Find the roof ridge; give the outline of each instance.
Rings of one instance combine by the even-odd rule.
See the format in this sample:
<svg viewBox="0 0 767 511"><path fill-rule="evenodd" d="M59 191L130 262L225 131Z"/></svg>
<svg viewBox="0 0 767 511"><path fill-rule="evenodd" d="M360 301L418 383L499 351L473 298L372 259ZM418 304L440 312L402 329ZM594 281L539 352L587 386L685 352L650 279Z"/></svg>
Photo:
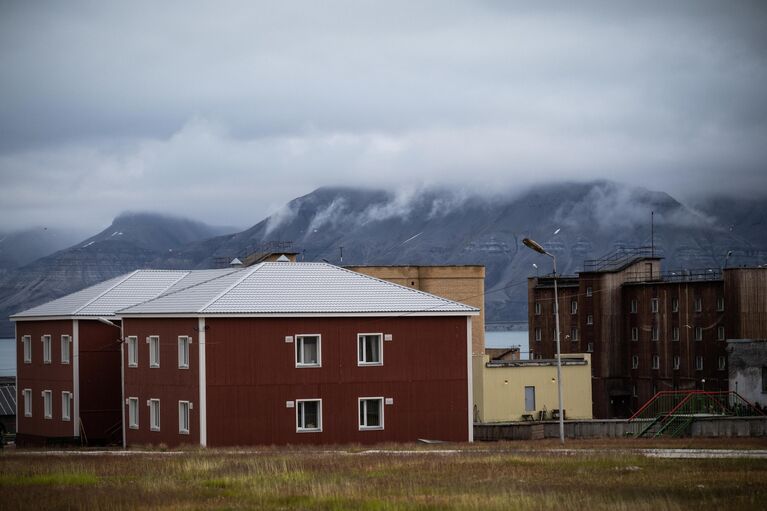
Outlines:
<svg viewBox="0 0 767 511"><path fill-rule="evenodd" d="M262 267L264 263L263 262L253 266L250 270L246 271L244 275L239 279L228 287L219 293L212 299L199 308L197 312L202 312L213 304L226 294L235 288L256 271Z"/></svg>
<svg viewBox="0 0 767 511"><path fill-rule="evenodd" d="M72 315L76 315L88 306L90 305L110 291L114 289L121 284L125 282L132 277L137 274L140 270L137 269L125 275L125 277L99 294L95 297L88 301L84 304L73 311Z"/></svg>

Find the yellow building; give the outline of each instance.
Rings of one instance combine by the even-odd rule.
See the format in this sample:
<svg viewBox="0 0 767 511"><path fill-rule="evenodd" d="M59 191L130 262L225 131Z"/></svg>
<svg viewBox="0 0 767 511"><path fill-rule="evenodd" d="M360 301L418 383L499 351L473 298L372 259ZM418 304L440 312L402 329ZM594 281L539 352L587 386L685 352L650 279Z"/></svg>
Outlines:
<svg viewBox="0 0 767 511"><path fill-rule="evenodd" d="M558 399L556 377L556 360L548 359L495 361L491 362L487 355L475 355L473 359L474 401L474 422L505 422L526 420L557 419ZM591 359L589 354L562 354L563 407L565 419L592 419Z"/></svg>

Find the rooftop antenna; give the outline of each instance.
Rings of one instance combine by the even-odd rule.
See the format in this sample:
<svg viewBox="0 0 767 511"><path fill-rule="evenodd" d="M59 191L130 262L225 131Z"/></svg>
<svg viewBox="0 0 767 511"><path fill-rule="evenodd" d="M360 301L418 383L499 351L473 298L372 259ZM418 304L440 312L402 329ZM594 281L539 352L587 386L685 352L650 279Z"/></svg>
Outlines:
<svg viewBox="0 0 767 511"><path fill-rule="evenodd" d="M654 251L654 211L651 211L651 255L654 259L655 256Z"/></svg>
<svg viewBox="0 0 767 511"><path fill-rule="evenodd" d="M339 246L340 254L340 264L343 264L343 246Z"/></svg>

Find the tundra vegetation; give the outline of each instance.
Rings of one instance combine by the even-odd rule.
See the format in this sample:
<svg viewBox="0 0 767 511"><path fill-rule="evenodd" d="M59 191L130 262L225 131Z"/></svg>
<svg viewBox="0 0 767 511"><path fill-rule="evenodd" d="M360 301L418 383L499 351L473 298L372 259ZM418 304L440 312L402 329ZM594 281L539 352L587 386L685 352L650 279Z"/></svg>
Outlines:
<svg viewBox="0 0 767 511"><path fill-rule="evenodd" d="M86 509L90 510L145 509L203 509L432 510L443 509L472 510L557 508L567 510L631 509L651 511L685 509L763 509L767 498L767 459L662 459L644 456L639 449L664 448L766 449L767 442L759 439L727 440L686 440L667 441L581 441L568 443L566 451L553 442L506 442L465 445L408 445L321 447L168 450L161 447L147 448L140 452L97 454L91 451L52 452L0 450L0 509Z"/></svg>

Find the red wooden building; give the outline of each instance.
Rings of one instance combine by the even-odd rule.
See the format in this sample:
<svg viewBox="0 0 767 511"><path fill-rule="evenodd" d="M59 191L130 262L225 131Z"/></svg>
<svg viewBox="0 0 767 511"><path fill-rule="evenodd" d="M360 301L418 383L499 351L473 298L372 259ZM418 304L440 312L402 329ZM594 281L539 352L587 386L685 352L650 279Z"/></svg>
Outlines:
<svg viewBox="0 0 767 511"><path fill-rule="evenodd" d="M12 316L16 324L17 360L17 445L66 442L93 443L118 442L122 440L121 371L121 335L116 310L154 298L166 292L173 291L234 270L176 271L141 270L112 279Z"/></svg>
<svg viewBox="0 0 767 511"><path fill-rule="evenodd" d="M472 440L471 317L479 314L475 308L323 263L268 262L227 273L120 311L124 338L124 401L126 445L147 444L228 446L232 445L412 441L422 438L452 441Z"/></svg>

